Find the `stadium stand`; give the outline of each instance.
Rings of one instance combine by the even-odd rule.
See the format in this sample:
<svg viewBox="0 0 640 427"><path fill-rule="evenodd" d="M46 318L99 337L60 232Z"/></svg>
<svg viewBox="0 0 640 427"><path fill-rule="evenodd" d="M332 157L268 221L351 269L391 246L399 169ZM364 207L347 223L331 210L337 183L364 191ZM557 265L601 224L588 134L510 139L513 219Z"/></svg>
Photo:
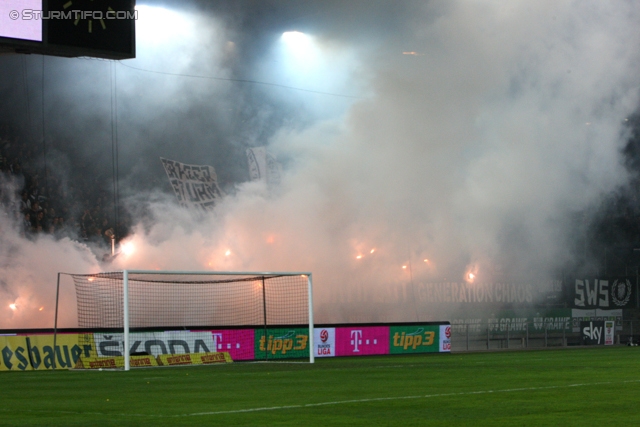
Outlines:
<svg viewBox="0 0 640 427"><path fill-rule="evenodd" d="M42 155L34 144L21 140L16 131L7 125L0 125L0 204L4 214L10 216L20 228L20 232L24 237L32 239L43 232L58 238L68 237L92 243L106 250L111 247L111 237L114 233L113 210L108 193L94 181L88 179L62 184L55 169L43 177ZM127 225L118 223L118 240L127 234Z"/></svg>

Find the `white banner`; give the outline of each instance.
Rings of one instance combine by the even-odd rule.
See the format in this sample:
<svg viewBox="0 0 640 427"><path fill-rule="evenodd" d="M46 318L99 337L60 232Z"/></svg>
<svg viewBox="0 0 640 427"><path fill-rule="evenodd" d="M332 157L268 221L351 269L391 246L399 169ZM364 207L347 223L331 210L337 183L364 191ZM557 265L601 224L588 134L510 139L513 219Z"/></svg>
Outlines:
<svg viewBox="0 0 640 427"><path fill-rule="evenodd" d="M314 347L315 357L334 357L336 348L335 345L335 328L314 328Z"/></svg>
<svg viewBox="0 0 640 427"><path fill-rule="evenodd" d="M206 211L210 210L219 200L224 194L218 185L216 172L212 166L202 165L190 165L172 160L161 158L164 167L172 187L181 206Z"/></svg>
<svg viewBox="0 0 640 427"><path fill-rule="evenodd" d="M253 181L262 181L270 185L278 185L281 181L282 168L273 155L268 152L265 147L254 147L246 150L246 154L248 159L250 178Z"/></svg>
<svg viewBox="0 0 640 427"><path fill-rule="evenodd" d="M599 321L603 320L605 321L610 320L615 322L615 330L622 331L623 309L618 309L609 310L597 309L571 309L572 315L573 332L579 332L579 324L583 321Z"/></svg>
<svg viewBox="0 0 640 427"><path fill-rule="evenodd" d="M605 321L604 331L605 339L605 345L612 345L614 344L614 340L615 332L614 333L615 326L615 322L613 321Z"/></svg>
<svg viewBox="0 0 640 427"><path fill-rule="evenodd" d="M217 351L216 341L216 337L210 332L172 331L166 331L162 332L149 332L131 333L129 338L130 346L130 353L145 352L154 356L161 354L179 354L213 352ZM94 338L98 357L119 356L124 355L124 338L123 333L95 333Z"/></svg>
<svg viewBox="0 0 640 427"><path fill-rule="evenodd" d="M439 350L441 352L451 352L451 325L440 325L439 337L440 341Z"/></svg>

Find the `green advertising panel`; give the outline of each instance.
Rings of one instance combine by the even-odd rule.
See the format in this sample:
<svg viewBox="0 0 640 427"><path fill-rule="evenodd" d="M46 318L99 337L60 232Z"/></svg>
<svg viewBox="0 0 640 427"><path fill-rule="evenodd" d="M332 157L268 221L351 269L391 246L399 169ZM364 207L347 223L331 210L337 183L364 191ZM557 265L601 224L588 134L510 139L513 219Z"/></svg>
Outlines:
<svg viewBox="0 0 640 427"><path fill-rule="evenodd" d="M439 351L440 336L439 338L440 325L416 325L412 326L390 326L389 343L390 354L416 353L435 352Z"/></svg>
<svg viewBox="0 0 640 427"><path fill-rule="evenodd" d="M293 327L289 328L268 328L265 333L265 329L255 329L255 360L281 359L298 358L309 358L309 335L308 328L298 328Z"/></svg>

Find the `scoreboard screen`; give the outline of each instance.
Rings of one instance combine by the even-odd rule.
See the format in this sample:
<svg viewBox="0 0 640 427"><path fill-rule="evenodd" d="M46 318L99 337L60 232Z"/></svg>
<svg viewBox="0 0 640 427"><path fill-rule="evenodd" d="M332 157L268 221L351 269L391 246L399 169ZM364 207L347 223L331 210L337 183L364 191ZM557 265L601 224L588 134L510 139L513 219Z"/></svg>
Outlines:
<svg viewBox="0 0 640 427"><path fill-rule="evenodd" d="M112 59L122 59L135 58L135 22L138 18L134 0L0 0L0 52L30 53L69 57L85 56Z"/></svg>
<svg viewBox="0 0 640 427"><path fill-rule="evenodd" d="M27 10L35 10L39 11L43 9L42 0L4 0L0 2L0 37L11 38L41 42L43 37L42 19L34 19L30 15L29 17L33 19L24 19L22 11Z"/></svg>

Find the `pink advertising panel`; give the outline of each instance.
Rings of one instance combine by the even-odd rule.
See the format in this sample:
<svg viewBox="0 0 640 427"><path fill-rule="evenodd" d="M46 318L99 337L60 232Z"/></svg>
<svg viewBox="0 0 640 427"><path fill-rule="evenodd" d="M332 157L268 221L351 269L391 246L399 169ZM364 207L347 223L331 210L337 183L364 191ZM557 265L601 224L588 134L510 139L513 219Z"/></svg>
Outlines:
<svg viewBox="0 0 640 427"><path fill-rule="evenodd" d="M335 328L335 340L336 356L353 356L389 354L389 327L369 327L363 326L361 327L347 327Z"/></svg>
<svg viewBox="0 0 640 427"><path fill-rule="evenodd" d="M216 343L217 351L222 352L228 352L234 361L237 360L251 360L255 359L254 342L254 329L233 329L231 330L212 330L211 332Z"/></svg>

